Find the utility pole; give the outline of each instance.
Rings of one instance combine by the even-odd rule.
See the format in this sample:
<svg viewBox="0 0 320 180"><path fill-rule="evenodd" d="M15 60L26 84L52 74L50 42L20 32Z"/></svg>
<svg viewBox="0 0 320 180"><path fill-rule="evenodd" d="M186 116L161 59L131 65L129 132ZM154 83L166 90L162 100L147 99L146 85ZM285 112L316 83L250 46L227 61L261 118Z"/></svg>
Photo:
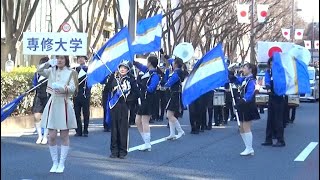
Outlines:
<svg viewBox="0 0 320 180"><path fill-rule="evenodd" d="M295 0L292 0L292 12L291 27L291 42L294 42L294 33L295 35L294 29L295 31L294 24L294 19L295 5Z"/></svg>
<svg viewBox="0 0 320 180"><path fill-rule="evenodd" d="M255 53L254 42L254 35L255 37L254 32L254 7L255 1L253 0L251 2L251 25L250 40L250 63L255 64L255 55L254 51Z"/></svg>
<svg viewBox="0 0 320 180"><path fill-rule="evenodd" d="M136 31L137 15L136 10L137 12L137 1L135 0L129 0L129 4L130 8L129 13L129 20L128 24L129 32L131 39L132 43L135 39Z"/></svg>

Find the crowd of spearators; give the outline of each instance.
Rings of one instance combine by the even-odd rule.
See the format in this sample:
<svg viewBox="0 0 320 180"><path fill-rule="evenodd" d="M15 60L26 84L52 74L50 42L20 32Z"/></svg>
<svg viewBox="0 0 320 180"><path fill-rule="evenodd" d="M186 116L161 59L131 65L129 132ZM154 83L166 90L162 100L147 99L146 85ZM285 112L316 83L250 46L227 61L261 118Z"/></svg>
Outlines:
<svg viewBox="0 0 320 180"><path fill-rule="evenodd" d="M125 159L128 153L128 128L135 123L144 143L139 151L151 151L151 141L152 137L150 123L157 121L165 121L169 130L166 140L174 140L186 135L179 122L186 109L183 107L181 99L182 83L188 75L187 67L180 58L171 59L166 54L160 62L157 56L150 55L147 59L147 66L135 61L131 63L125 60L119 65L117 71L106 77L102 100L105 113L103 123L105 132L111 131L110 158L116 158ZM42 58L34 78L34 86L42 82L42 85L37 88L33 108L38 136L36 143L48 144L53 163L50 173L63 173L64 165L69 149L69 129L76 129L76 136L88 137L90 97L90 90L87 86L85 76L78 79L78 73L89 70L86 65L87 57L81 55L77 58L79 66L71 70L68 56L57 56L57 64L47 58ZM240 134L245 145L245 150L239 155L254 155L252 143L251 121L261 119L255 101L256 89L255 89L257 70L255 65L246 62L238 69L229 68L229 82L220 88L211 90L194 101L188 107L191 129L191 134L198 134L207 130L211 130L213 126L225 125L230 121L240 120ZM288 101L286 96L278 96L274 94L271 68L266 71L265 82L270 98L268 104L268 116L265 141L261 145L268 146L281 147L285 146L284 135L284 130L288 117ZM60 158L56 139L58 129L62 140ZM40 77L45 76L48 80L45 84ZM105 120L107 116L112 118L109 122ZM84 127L82 126L81 113L84 121ZM272 59L267 62L271 67ZM277 143L273 144L273 139L277 139ZM41 128L45 129L43 135ZM136 72L132 69L136 67Z"/></svg>

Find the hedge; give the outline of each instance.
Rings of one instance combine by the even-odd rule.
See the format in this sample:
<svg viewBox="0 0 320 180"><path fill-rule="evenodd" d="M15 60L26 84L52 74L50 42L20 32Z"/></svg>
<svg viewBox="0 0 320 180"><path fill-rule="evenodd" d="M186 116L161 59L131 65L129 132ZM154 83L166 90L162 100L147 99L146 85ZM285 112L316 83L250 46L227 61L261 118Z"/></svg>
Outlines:
<svg viewBox="0 0 320 180"><path fill-rule="evenodd" d="M2 107L20 95L28 90L32 87L32 80L36 69L35 65L30 67L22 67L16 68L11 72L7 72L1 71L1 107ZM30 115L33 103L35 93L32 92L24 97L22 101L18 107L12 114L12 116L17 116ZM98 84L94 86L91 91L91 107L101 107L102 95L103 85Z"/></svg>

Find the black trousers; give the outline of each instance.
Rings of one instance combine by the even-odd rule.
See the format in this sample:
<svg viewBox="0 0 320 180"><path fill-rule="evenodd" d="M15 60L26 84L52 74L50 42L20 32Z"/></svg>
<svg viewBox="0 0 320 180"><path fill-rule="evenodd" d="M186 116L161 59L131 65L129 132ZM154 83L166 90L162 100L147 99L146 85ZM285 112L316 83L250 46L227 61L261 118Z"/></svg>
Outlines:
<svg viewBox="0 0 320 180"><path fill-rule="evenodd" d="M267 124L266 133L266 142L272 142L272 136L274 135L276 139L280 142L284 142L284 118L285 112L284 114L285 108L285 104L286 102L285 97L281 96L273 95L269 95L268 112Z"/></svg>
<svg viewBox="0 0 320 180"><path fill-rule="evenodd" d="M211 127L210 126L212 127L213 111L213 107L214 106L210 107L211 106L207 107L208 117L208 122L207 127Z"/></svg>
<svg viewBox="0 0 320 180"><path fill-rule="evenodd" d="M166 91L158 91L160 103L160 114L159 118L162 120L164 116L165 110L167 105L168 99L168 92Z"/></svg>
<svg viewBox="0 0 320 180"><path fill-rule="evenodd" d="M290 114L290 110L288 102L288 96L285 96L284 109L284 113L283 111L284 115L284 120L283 123L285 128L286 126L286 124L289 123L290 119L290 115L288 114Z"/></svg>
<svg viewBox="0 0 320 180"><path fill-rule="evenodd" d="M217 125L221 124L223 120L223 116L222 114L223 110L223 106L215 106L213 107L214 111L214 119L215 125Z"/></svg>
<svg viewBox="0 0 320 180"><path fill-rule="evenodd" d="M154 120L160 119L159 118L159 110L160 106L159 106L160 104L159 91L158 89L153 97L153 100L154 104L152 104L152 110L153 108L152 117L150 117Z"/></svg>
<svg viewBox="0 0 320 180"><path fill-rule="evenodd" d="M291 110L291 118L290 119L292 123L295 119L296 109L296 107L292 107L290 108Z"/></svg>
<svg viewBox="0 0 320 180"><path fill-rule="evenodd" d="M128 107L126 103L123 99L120 99L118 103L111 110L111 143L110 148L112 155L117 156L126 156L128 152L127 153L127 149L128 141L127 143L128 137Z"/></svg>
<svg viewBox="0 0 320 180"><path fill-rule="evenodd" d="M90 97L85 97L81 96L74 98L74 106L75 114L77 122L77 126L76 133L80 135L82 135L82 125L81 116L81 112L82 110L84 125L83 132L84 134L88 134L88 130L90 111L89 109L90 105Z"/></svg>
<svg viewBox="0 0 320 180"><path fill-rule="evenodd" d="M200 113L199 112L199 108L200 100L198 99L196 100L192 103L189 105L189 114L191 129L192 132L198 132L200 131L200 127L202 122L201 121L202 118Z"/></svg>
<svg viewBox="0 0 320 180"><path fill-rule="evenodd" d="M129 115L130 113L129 118L129 123L130 125L134 125L135 123L135 118L136 116L138 103L137 100L132 100L134 101L127 101L128 107L130 112Z"/></svg>

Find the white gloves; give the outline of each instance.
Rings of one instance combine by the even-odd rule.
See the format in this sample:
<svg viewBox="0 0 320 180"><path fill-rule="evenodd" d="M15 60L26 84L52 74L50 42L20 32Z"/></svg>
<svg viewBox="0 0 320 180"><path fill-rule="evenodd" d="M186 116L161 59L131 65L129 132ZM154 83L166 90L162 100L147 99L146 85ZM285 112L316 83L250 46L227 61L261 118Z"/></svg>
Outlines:
<svg viewBox="0 0 320 180"><path fill-rule="evenodd" d="M56 91L62 91L64 88L61 84L57 83L52 83L52 88Z"/></svg>
<svg viewBox="0 0 320 180"><path fill-rule="evenodd" d="M52 67L57 65L57 59L50 59L48 62Z"/></svg>

